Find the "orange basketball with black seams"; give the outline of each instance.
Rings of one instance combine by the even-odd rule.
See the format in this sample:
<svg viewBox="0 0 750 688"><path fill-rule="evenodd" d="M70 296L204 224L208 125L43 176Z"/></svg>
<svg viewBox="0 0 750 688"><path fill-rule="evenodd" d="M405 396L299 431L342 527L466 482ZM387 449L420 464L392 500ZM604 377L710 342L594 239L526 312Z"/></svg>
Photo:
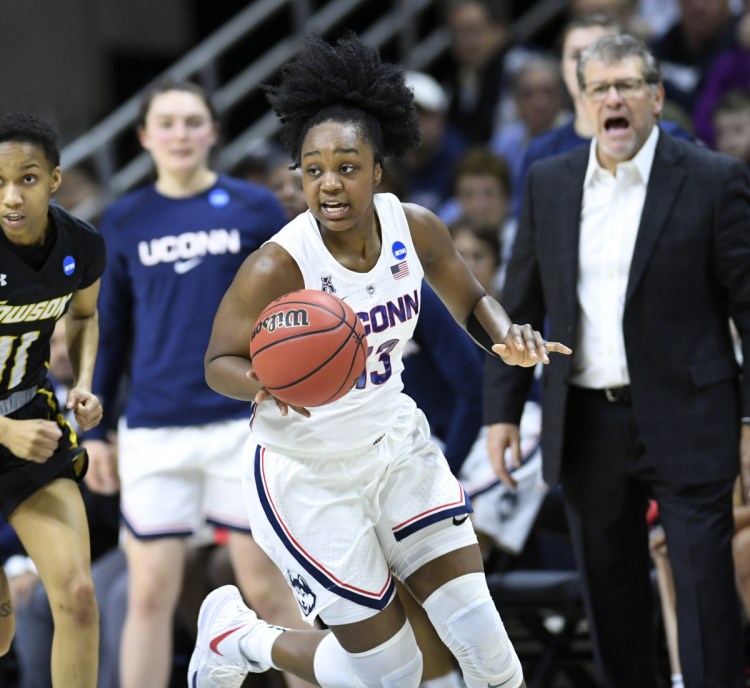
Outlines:
<svg viewBox="0 0 750 688"><path fill-rule="evenodd" d="M337 400L349 392L364 371L367 355L367 344L364 326L353 310L341 299L327 292L305 289L288 293L269 304L260 314L253 332L250 344L250 353L255 373L266 389L278 399L290 405L305 407L321 406Z"/></svg>

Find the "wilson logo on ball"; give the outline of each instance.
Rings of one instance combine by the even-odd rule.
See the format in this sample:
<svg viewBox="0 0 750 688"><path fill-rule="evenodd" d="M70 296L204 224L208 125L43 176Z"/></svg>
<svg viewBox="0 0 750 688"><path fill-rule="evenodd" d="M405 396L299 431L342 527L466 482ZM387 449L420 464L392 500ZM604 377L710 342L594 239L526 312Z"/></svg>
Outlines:
<svg viewBox="0 0 750 688"><path fill-rule="evenodd" d="M289 309L274 313L260 321L253 330L252 336L255 337L259 331L265 330L271 333L281 328L289 328L308 327L310 324L310 319L307 310L300 308L295 309Z"/></svg>
<svg viewBox="0 0 750 688"><path fill-rule="evenodd" d="M274 397L293 406L308 407L320 406L338 400L349 392L365 370L367 354L367 339L364 325L352 308L343 300L327 292L306 289L288 293L271 303L260 313L250 341L250 355L254 371L260 381Z"/></svg>

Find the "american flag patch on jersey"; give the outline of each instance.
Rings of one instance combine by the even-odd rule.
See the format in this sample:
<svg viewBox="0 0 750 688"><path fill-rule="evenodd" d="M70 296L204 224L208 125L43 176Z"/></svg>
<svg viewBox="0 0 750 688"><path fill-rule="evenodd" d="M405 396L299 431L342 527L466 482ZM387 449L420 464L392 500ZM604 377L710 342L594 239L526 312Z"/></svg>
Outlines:
<svg viewBox="0 0 750 688"><path fill-rule="evenodd" d="M409 270L407 261L404 260L397 264L390 267L391 272L395 280L396 279L400 279L409 275Z"/></svg>

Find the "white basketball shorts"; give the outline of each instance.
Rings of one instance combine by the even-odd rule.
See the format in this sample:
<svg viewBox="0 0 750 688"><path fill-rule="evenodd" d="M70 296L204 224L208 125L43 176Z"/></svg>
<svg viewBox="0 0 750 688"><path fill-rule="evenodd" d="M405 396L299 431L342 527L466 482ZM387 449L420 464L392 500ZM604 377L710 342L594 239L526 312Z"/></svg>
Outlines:
<svg viewBox="0 0 750 688"><path fill-rule="evenodd" d="M238 419L197 426L158 428L128 428L125 420L121 420L118 429L119 455L119 471L121 483L121 511L126 525L138 537L188 536L200 530L205 522L249 533L249 523L241 486L241 457L244 444L249 434L248 419Z"/></svg>
<svg viewBox="0 0 750 688"><path fill-rule="evenodd" d="M353 623L374 616L390 602L394 594L393 575L402 581L422 566L443 554L478 542L468 517L471 507L461 484L454 478L440 449L430 440L427 420L407 396L407 401L391 430L371 447L349 457L293 457L247 442L243 464L243 482L255 540L260 544L285 575L298 601L303 619L312 624L317 614L328 625Z"/></svg>

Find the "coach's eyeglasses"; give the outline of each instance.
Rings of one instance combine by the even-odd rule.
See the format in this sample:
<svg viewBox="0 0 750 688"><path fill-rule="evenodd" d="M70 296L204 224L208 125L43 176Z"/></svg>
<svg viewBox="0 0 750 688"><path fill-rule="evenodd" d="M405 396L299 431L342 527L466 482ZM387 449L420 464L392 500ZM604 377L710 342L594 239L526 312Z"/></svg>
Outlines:
<svg viewBox="0 0 750 688"><path fill-rule="evenodd" d="M585 85L583 91L587 98L594 102L601 102L605 100L608 95L611 88L614 87L619 96L625 100L634 98L641 95L646 84L653 83L643 78L629 78L613 81L615 82L596 82Z"/></svg>

